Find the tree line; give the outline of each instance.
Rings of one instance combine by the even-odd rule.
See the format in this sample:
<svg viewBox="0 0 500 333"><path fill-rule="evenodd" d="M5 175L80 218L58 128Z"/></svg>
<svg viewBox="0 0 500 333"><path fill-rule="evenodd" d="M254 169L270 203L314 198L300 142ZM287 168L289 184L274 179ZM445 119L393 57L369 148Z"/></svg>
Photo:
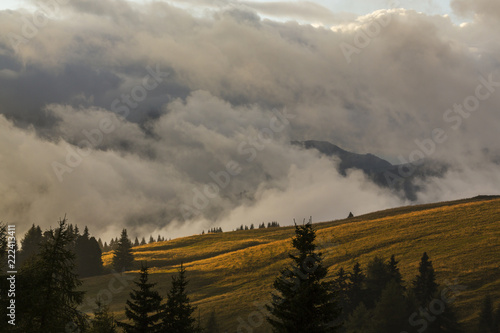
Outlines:
<svg viewBox="0 0 500 333"><path fill-rule="evenodd" d="M70 239L66 247L75 255L75 269L74 273L81 277L87 277L102 274L103 270L102 251L95 237L90 236L89 230L86 226L81 234L78 227L71 224L67 224L66 229ZM41 227L33 225L26 233L21 241L21 248L17 254L17 266L21 268L24 264L28 264L43 250L43 244L50 241L54 236L55 230L50 229L42 233Z"/></svg>
<svg viewBox="0 0 500 333"><path fill-rule="evenodd" d="M142 237L140 241L138 237L135 237L135 239L133 243L132 243L134 247L142 245L151 244L157 242L162 242L166 241L166 237L164 236L158 235L156 239L151 235L150 235L149 239L147 242L145 237ZM105 242L103 244L100 238L98 239L98 243L103 253L104 252L114 251L118 245L119 238L117 236L116 238L112 238L109 243Z"/></svg>

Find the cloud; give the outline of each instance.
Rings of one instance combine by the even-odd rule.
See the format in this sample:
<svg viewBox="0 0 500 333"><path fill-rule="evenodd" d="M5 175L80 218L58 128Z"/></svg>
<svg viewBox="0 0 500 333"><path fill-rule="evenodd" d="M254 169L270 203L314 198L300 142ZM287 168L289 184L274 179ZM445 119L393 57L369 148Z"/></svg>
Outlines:
<svg viewBox="0 0 500 333"><path fill-rule="evenodd" d="M461 0L452 0L451 5L454 11L459 15L464 16L470 14L475 14L484 19L498 20L500 16L500 4L498 1L490 0L473 0L469 1Z"/></svg>
<svg viewBox="0 0 500 333"><path fill-rule="evenodd" d="M72 1L47 17L42 25L29 11L0 11L0 73L1 155L0 176L2 180L1 220L23 224L40 223L46 226L65 213L74 221L111 238L124 225L140 235L162 230L173 236L194 233L217 224L229 230L246 221L253 223L277 219L282 225L311 214L317 219L330 219L406 203L387 190L380 190L356 171L344 178L336 173L337 162L291 146L290 140L325 139L357 153L373 153L397 163L414 155L415 151L453 166L435 191L435 182L421 184L428 190L419 194L420 202L492 190L497 183L500 148L497 137L500 120L497 108L500 102L500 43L491 32L492 21L479 19L457 27L448 17L427 15L404 9L381 10L361 17L352 18L325 10L311 3L203 2L209 10L195 13L160 1L139 5L121 1ZM331 28L261 18L265 16L285 15L295 19L334 24ZM447 138L437 143L434 137L438 128ZM481 13L480 1L465 9ZM475 109L459 112L456 105ZM476 99L477 91L488 98ZM54 171L54 162L58 163L59 173Z"/></svg>

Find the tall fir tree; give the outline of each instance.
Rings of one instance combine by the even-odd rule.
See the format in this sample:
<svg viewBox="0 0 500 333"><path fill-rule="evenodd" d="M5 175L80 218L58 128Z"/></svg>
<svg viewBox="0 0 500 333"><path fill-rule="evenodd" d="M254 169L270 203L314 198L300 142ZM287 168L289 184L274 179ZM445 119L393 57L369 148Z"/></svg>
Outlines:
<svg viewBox="0 0 500 333"><path fill-rule="evenodd" d="M40 252L41 246L43 242L43 236L42 231L40 227L33 224L31 228L27 232L24 237L21 241L21 250L18 255L19 263L19 267L26 261L32 258Z"/></svg>
<svg viewBox="0 0 500 333"><path fill-rule="evenodd" d="M94 237L90 237L90 235L87 227L85 227L83 234L78 236L75 245L76 262L77 272L80 277L86 277L98 275L102 273L103 267L102 256L102 252L99 245L97 241Z"/></svg>
<svg viewBox="0 0 500 333"><path fill-rule="evenodd" d="M134 258L131 250L132 244L127 234L127 230L123 229L119 240L115 242L116 250L115 248L112 263L113 269L119 272L129 270L132 266L134 262Z"/></svg>
<svg viewBox="0 0 500 333"><path fill-rule="evenodd" d="M81 284L75 272L75 255L71 250L71 245L74 240L74 232L69 231L65 218L59 221L59 227L46 233L46 238L39 252L29 264L25 266L21 272L23 283L23 291L20 302L22 309L23 316L25 320L24 327L20 330L26 333L31 332L57 333L66 331L69 326L85 328L86 316L78 310L78 306L82 303L84 292L78 290Z"/></svg>
<svg viewBox="0 0 500 333"><path fill-rule="evenodd" d="M424 252L419 265L419 273L416 277L413 282L413 291L417 302L419 306L426 307L433 298L438 289L438 285L435 281L435 276L434 269L430 260L426 252Z"/></svg>
<svg viewBox="0 0 500 333"><path fill-rule="evenodd" d="M365 300L365 304L369 309L373 308L380 297L387 284L391 279L391 275L389 272L388 267L381 258L377 256L372 259L367 265L366 284L367 293Z"/></svg>
<svg viewBox="0 0 500 333"><path fill-rule="evenodd" d="M160 329L161 309L161 303L162 299L158 292L153 289L156 284L148 282L149 277L147 265L142 265L140 273L140 277L138 282L134 282L137 288L130 293L130 299L126 301L125 315L132 323L119 322L116 324L123 329L125 333L155 333Z"/></svg>
<svg viewBox="0 0 500 333"><path fill-rule="evenodd" d="M215 310L212 310L210 314L209 318L206 325L204 333L221 333L220 329L218 324L216 315Z"/></svg>
<svg viewBox="0 0 500 333"><path fill-rule="evenodd" d="M117 326L113 314L109 314L109 308L103 304L101 300L96 300L96 309L94 312L94 316L90 322L90 326L87 333L117 333Z"/></svg>
<svg viewBox="0 0 500 333"><path fill-rule="evenodd" d="M292 240L292 244L298 253L288 255L292 260L291 266L283 268L273 285L277 293L272 294L272 304L267 306L271 316L267 318L275 333L306 333L338 332L338 319L340 315L340 311L335 301L335 297L331 290L331 283L324 281L327 274L327 268L322 265L322 254L316 251L316 234L311 222L300 226L295 224L295 236Z"/></svg>
<svg viewBox="0 0 500 333"><path fill-rule="evenodd" d="M200 331L195 324L196 320L192 317L195 309L190 303L190 300L186 288L188 284L188 281L186 277L186 271L182 263L177 276L172 276L172 285L170 290L167 295L167 299L166 303L163 307L162 316L162 325L160 333L191 333Z"/></svg>
<svg viewBox="0 0 500 333"><path fill-rule="evenodd" d="M98 240L98 244L102 252L103 250L104 252L104 245L100 237Z"/></svg>
<svg viewBox="0 0 500 333"><path fill-rule="evenodd" d="M347 294L349 302L348 307L342 311L347 315L349 314L360 304L364 297L364 292L363 288L365 279L366 278L361 268L360 263L356 262L351 273L348 274L348 290Z"/></svg>
<svg viewBox="0 0 500 333"><path fill-rule="evenodd" d="M348 294L349 290L349 280L348 282L349 277L345 270L341 267L335 275L332 284L333 293L336 295L336 301L338 306L342 309L340 318L344 321L348 318L348 314L345 310L349 305L349 298Z"/></svg>
<svg viewBox="0 0 500 333"><path fill-rule="evenodd" d="M394 253L387 264L387 266L388 272L391 280L395 281L399 286L403 287L403 279L398 266L399 261L396 261Z"/></svg>

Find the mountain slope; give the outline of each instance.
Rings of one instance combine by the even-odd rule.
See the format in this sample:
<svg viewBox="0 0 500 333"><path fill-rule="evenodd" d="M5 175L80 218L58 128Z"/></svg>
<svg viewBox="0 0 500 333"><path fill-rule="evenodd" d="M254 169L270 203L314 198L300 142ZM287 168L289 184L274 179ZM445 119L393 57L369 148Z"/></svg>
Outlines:
<svg viewBox="0 0 500 333"><path fill-rule="evenodd" d="M496 299L500 301L500 197L478 197L473 199L424 205L404 207L372 213L349 219L320 223L315 223L320 246L325 255L325 262L329 267L331 277L340 266L350 270L355 262L359 261L364 269L369 260L377 255L386 259L395 254L406 282L416 275L419 259L426 250L434 264L439 284L444 284L445 280L454 281L467 287L456 300L454 304L459 310L459 319L468 326L476 316L481 299L488 291ZM153 267L151 277L157 283L161 294L165 296L170 284L170 276L182 261L186 267L190 281L191 300L199 307L202 321L206 320L211 310L215 308L223 330L233 333L242 322L248 323L249 317L258 323L259 306L268 301L272 283L280 268L288 263L287 253L291 248L290 239L294 233L293 226L192 236L133 248L138 261L146 261ZM104 294L117 284L113 275L85 279L84 285L89 297L95 298L99 293ZM111 308L119 319L123 319L124 305L132 284L122 290L111 293ZM268 326L264 323L254 332L266 332ZM110 263L111 256L108 252L103 258L106 264Z"/></svg>
<svg viewBox="0 0 500 333"><path fill-rule="evenodd" d="M339 173L345 176L348 169L358 169L363 171L373 182L382 187L388 187L399 193L406 198L413 201L417 199L417 193L423 189L420 186L418 180L425 179L429 177L441 177L445 174L449 167L442 163L428 159L426 159L417 165L407 164L394 165L387 161L372 154L359 154L347 151L329 142L323 141L310 140L306 141L291 141L292 145L296 145L305 149L315 149L324 155L331 157L337 157L340 161L338 167Z"/></svg>
<svg viewBox="0 0 500 333"><path fill-rule="evenodd" d="M371 154L360 154L349 152L329 142L323 141L308 140L303 142L297 141L293 141L292 144L300 146L306 149L315 149L327 156L335 156L340 159L339 170L344 176L347 169L354 168L362 170L367 173L373 173L379 171L384 171L394 167L391 163L376 156Z"/></svg>

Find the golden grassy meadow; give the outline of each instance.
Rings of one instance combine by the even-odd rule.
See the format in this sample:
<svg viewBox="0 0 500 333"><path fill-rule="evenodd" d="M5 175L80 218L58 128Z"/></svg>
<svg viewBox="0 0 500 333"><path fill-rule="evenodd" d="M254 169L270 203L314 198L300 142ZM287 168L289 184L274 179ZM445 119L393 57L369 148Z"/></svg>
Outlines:
<svg viewBox="0 0 500 333"><path fill-rule="evenodd" d="M500 297L500 198L480 197L472 199L398 208L368 214L344 220L316 223L317 242L324 254L324 261L331 277L341 266L349 271L357 260L364 269L369 260L377 255L385 259L395 255L407 284L417 274L418 263L424 251L428 253L433 263L437 276L437 282L443 285L445 280L453 281L467 287L456 300L454 304L458 311L460 321L469 326L474 323L482 299L486 293L490 293L498 305ZM204 324L214 308L222 331L235 332L240 318L246 320L251 312L258 310L256 306L269 300L272 284L279 270L289 262L287 254L291 249L291 238L294 234L294 227L272 228L199 235L134 247L134 254L137 262L146 261L150 267L151 281L158 283L157 288L164 297L170 287L171 277L182 261L187 269L191 302L198 307L197 315ZM133 283L118 292L115 287L109 292L113 274L85 279L83 287L88 297L95 298L98 294L112 296L110 307L118 320L123 320L125 303ZM103 253L103 262L109 267L113 253ZM264 324L254 332L266 332L268 326ZM138 270L126 273L137 275Z"/></svg>

